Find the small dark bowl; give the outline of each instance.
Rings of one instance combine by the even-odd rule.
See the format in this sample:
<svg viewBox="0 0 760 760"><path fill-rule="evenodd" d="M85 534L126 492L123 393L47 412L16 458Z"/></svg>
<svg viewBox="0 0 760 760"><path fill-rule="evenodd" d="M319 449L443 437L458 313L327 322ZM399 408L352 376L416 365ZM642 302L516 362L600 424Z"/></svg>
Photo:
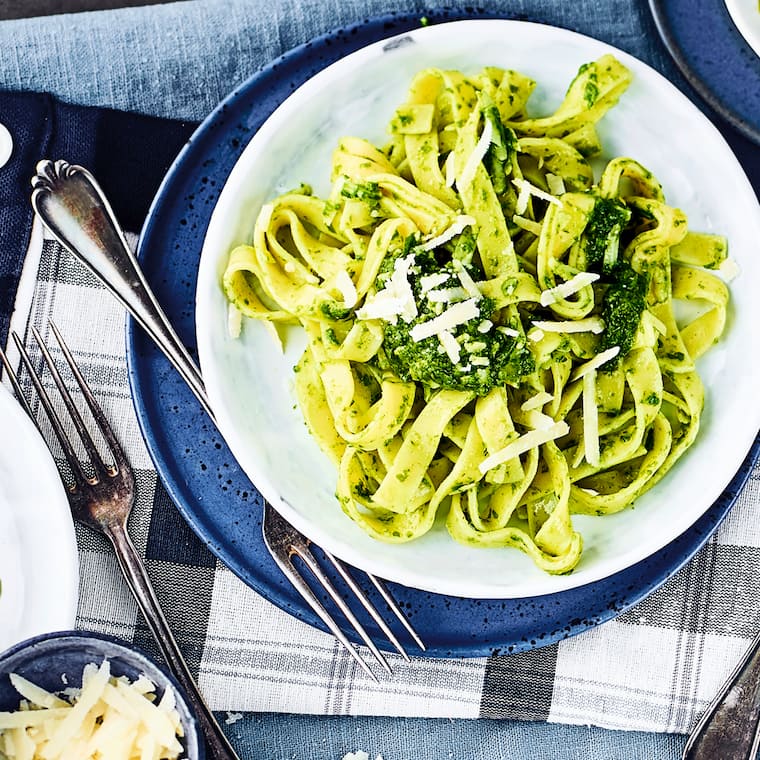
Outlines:
<svg viewBox="0 0 760 760"><path fill-rule="evenodd" d="M176 706L185 734L180 741L184 749L182 756L188 760L205 760L205 750L196 719L181 688L173 677L157 665L145 654L127 642L99 633L76 631L66 631L41 635L22 642L0 654L0 711L12 711L18 708L21 697L10 682L9 674L17 673L42 688L52 692L60 692L69 687L81 687L81 676L85 665L92 663L99 666L105 658L109 661L112 676L125 676L134 682L142 673L156 685L156 694L159 699L169 684L176 694Z"/></svg>

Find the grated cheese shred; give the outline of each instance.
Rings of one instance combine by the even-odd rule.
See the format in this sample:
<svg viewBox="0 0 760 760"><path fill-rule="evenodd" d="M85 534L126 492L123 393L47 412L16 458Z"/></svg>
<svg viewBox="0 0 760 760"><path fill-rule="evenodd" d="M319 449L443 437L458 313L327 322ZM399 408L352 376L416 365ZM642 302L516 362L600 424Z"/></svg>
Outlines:
<svg viewBox="0 0 760 760"><path fill-rule="evenodd" d="M462 233L466 227L475 225L476 221L473 217L466 215L462 215L455 218L451 225L439 235L427 241L420 246L423 251L431 250L444 244L450 240L455 236Z"/></svg>
<svg viewBox="0 0 760 760"><path fill-rule="evenodd" d="M582 377L586 374L597 369L611 359L615 357L620 353L620 346L615 346L602 352L587 362L577 367L571 376L569 380L574 381Z"/></svg>
<svg viewBox="0 0 760 760"><path fill-rule="evenodd" d="M440 315L428 321L419 323L410 330L410 337L417 342L464 323L478 316L480 312L475 299L469 299L451 306Z"/></svg>
<svg viewBox="0 0 760 760"><path fill-rule="evenodd" d="M601 333L604 329L604 323L602 319L597 317L591 317L578 320L552 321L536 320L532 322L533 326L545 332L568 333L591 332L595 334Z"/></svg>
<svg viewBox="0 0 760 760"><path fill-rule="evenodd" d="M564 421L560 421L544 429L532 430L522 435L497 452L487 457L480 463L479 468L481 474L485 474L489 470L538 446L561 437L569 432L569 425Z"/></svg>
<svg viewBox="0 0 760 760"><path fill-rule="evenodd" d="M469 156L461 173L456 182L459 191L462 192L469 186L474 178L476 170L481 163L492 141L493 133L493 128L490 121L486 119L482 133L475 147Z"/></svg>
<svg viewBox="0 0 760 760"><path fill-rule="evenodd" d="M74 690L70 701L45 690L17 674L10 674L10 681L21 697L20 709L13 712L0 712L0 756L12 760L29 760L36 757L51 760L95 760L99 758L174 760L184 751L178 739L185 734L177 712L174 691L168 686L159 702L155 700L156 685L143 676L131 683L128 679L111 675L109 660L104 660L100 666L90 665L84 667L81 690Z"/></svg>
<svg viewBox="0 0 760 760"><path fill-rule="evenodd" d="M596 370L592 369L583 376L582 404L583 414L583 430L584 452L587 463L593 467L598 467L600 459L598 413L598 409L596 401Z"/></svg>
<svg viewBox="0 0 760 760"><path fill-rule="evenodd" d="M549 289L543 291L540 298L540 302L542 306L548 306L560 299L572 295L599 279L599 275L595 273L585 272L580 272L569 280Z"/></svg>

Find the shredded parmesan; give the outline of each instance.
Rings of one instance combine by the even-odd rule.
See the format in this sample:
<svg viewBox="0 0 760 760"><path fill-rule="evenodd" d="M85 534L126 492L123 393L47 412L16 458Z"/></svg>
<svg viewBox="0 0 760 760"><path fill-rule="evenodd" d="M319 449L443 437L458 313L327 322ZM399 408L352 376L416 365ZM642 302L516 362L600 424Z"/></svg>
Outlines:
<svg viewBox="0 0 760 760"><path fill-rule="evenodd" d="M484 319L477 327L477 331L482 334L487 334L493 325L493 324L490 320Z"/></svg>
<svg viewBox="0 0 760 760"><path fill-rule="evenodd" d="M519 192L516 202L515 209L517 215L521 216L527 209L530 198L530 188L529 183L525 182L519 186L515 180L512 182L518 186Z"/></svg>
<svg viewBox="0 0 760 760"><path fill-rule="evenodd" d="M515 178L511 181L518 188L519 192L517 203L515 209L518 215L522 215L526 209L529 196L533 196L553 204L561 206L562 204L561 200L553 195L549 194L522 178Z"/></svg>
<svg viewBox="0 0 760 760"><path fill-rule="evenodd" d="M454 337L449 331L444 330L436 334L442 347L452 364L456 365L459 362L461 351L460 345Z"/></svg>
<svg viewBox="0 0 760 760"><path fill-rule="evenodd" d="M534 430L547 430L551 428L556 424L553 418L539 409L533 409L525 413L528 415L527 423L530 428Z"/></svg>
<svg viewBox="0 0 760 760"><path fill-rule="evenodd" d="M433 274L424 276L420 278L420 283L421 295L425 295L429 291L445 283L450 279L450 275L445 272L439 272Z"/></svg>
<svg viewBox="0 0 760 760"><path fill-rule="evenodd" d="M476 171L485 156L492 141L493 129L491 122L486 119L482 133L478 142L468 158L462 171L456 181L458 189L461 193L469 186L473 179Z"/></svg>
<svg viewBox="0 0 760 760"><path fill-rule="evenodd" d="M548 306L560 299L564 298L577 292L599 279L599 274L588 272L580 272L569 280L549 289L543 291L540 298L540 302L542 306Z"/></svg>
<svg viewBox="0 0 760 760"><path fill-rule="evenodd" d="M480 473L484 474L491 469L536 447L565 435L569 432L569 427L565 421L560 421L545 429L532 430L522 435L498 451L484 459L479 466Z"/></svg>
<svg viewBox="0 0 760 760"><path fill-rule="evenodd" d="M585 458L589 465L596 468L599 464L599 441L598 408L596 402L596 369L585 372L583 379L582 404L583 413L584 447Z"/></svg>
<svg viewBox="0 0 760 760"><path fill-rule="evenodd" d="M500 332L510 337L516 338L520 336L520 332L517 330L509 327L503 326L498 326L496 329Z"/></svg>
<svg viewBox="0 0 760 760"><path fill-rule="evenodd" d="M538 342L544 338L544 331L537 327L533 327L527 334L528 339L533 342Z"/></svg>
<svg viewBox="0 0 760 760"><path fill-rule="evenodd" d="M366 300L364 306L356 311L356 316L360 319L383 319L395 324L399 315L407 324L417 316L417 307L411 287L408 280L408 273L414 262L413 253L403 258L397 258L394 264L394 271L383 289Z"/></svg>
<svg viewBox="0 0 760 760"><path fill-rule="evenodd" d="M465 228L473 225L477 222L473 217L466 215L462 215L455 218L451 225L439 235L427 241L419 247L423 250L431 250L442 245L447 242L455 236L462 233Z"/></svg>
<svg viewBox="0 0 760 760"><path fill-rule="evenodd" d="M456 173L454 163L454 151L450 151L444 163L445 183L447 187L453 187L456 180Z"/></svg>
<svg viewBox="0 0 760 760"><path fill-rule="evenodd" d="M410 335L414 341L420 341L473 319L479 315L479 309L474 299L470 299L451 306L439 316L416 325L410 330Z"/></svg>
<svg viewBox="0 0 760 760"><path fill-rule="evenodd" d="M553 396L547 392L543 391L534 395L525 401L521 406L521 411L529 411L543 407L547 403L553 400Z"/></svg>
<svg viewBox="0 0 760 760"><path fill-rule="evenodd" d="M82 674L82 688L74 691L70 701L62 699L15 674L9 678L21 697L20 708L13 712L0 712L0 756L9 760L30 760L35 757L50 760L94 760L98 758L150 758L154 760L174 760L184 751L179 741L184 732L177 712L174 691L168 686L159 702L155 700L156 685L142 676L132 683L127 679L112 677L109 663L106 659L100 667L87 665Z"/></svg>
<svg viewBox="0 0 760 760"><path fill-rule="evenodd" d="M726 258L721 264L718 270L721 274L726 282L730 282L738 276L742 272L734 259L730 258Z"/></svg>
<svg viewBox="0 0 760 760"><path fill-rule="evenodd" d="M566 191L563 179L562 177L548 172L545 176L550 193L555 196L562 196Z"/></svg>
<svg viewBox="0 0 760 760"><path fill-rule="evenodd" d="M574 381L582 377L589 372L594 371L611 359L618 355L620 351L620 346L615 346L602 352L587 362L579 366L571 375L570 380Z"/></svg>
<svg viewBox="0 0 760 760"><path fill-rule="evenodd" d="M357 303L358 295L354 284L351 278L345 270L340 270L335 277L334 282L335 286L341 293L345 308L352 308Z"/></svg>
<svg viewBox="0 0 760 760"><path fill-rule="evenodd" d="M459 260L454 260L453 265L456 271L458 279L459 279L464 289L470 297L478 301L482 296L481 292L475 282L466 270L463 264Z"/></svg>
<svg viewBox="0 0 760 760"><path fill-rule="evenodd" d="M602 319L597 317L591 317L578 320L554 321L547 321L537 320L532 322L533 326L545 332L566 333L591 332L595 334L601 333L604 329L604 323Z"/></svg>
<svg viewBox="0 0 760 760"><path fill-rule="evenodd" d="M465 300L468 295L467 291L461 287L451 287L453 288L438 289L432 290L427 293L427 297L430 302L437 303L448 303L459 300Z"/></svg>

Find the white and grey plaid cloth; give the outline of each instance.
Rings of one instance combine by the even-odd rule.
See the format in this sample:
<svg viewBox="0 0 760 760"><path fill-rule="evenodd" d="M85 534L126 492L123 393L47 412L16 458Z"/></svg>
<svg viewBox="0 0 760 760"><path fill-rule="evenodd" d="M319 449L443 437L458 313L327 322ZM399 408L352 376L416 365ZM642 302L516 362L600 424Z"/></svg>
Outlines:
<svg viewBox="0 0 760 760"><path fill-rule="evenodd" d="M137 426L126 375L123 309L66 253L37 229L31 239L11 327L24 336L32 323L45 334L50 316L60 327L122 441L136 472L139 496L129 527L186 657L213 709L231 711L436 717L506 717L663 732L686 732L741 656L760 624L760 577L757 572L760 549L760 474L757 468L718 533L681 572L643 602L615 620L563 642L529 653L472 659L414 658L410 664L393 657L394 676L375 684L362 674L332 637L292 618L253 592L216 560L180 519L155 473ZM154 646L106 543L87 529L77 527L81 566L81 588L77 626L131 639L149 650Z"/></svg>

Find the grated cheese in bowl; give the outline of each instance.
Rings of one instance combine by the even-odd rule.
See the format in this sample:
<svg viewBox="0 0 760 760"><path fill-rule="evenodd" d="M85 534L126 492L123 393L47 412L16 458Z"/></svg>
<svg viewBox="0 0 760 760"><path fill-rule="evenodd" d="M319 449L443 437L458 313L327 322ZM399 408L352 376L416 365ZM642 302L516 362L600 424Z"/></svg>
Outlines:
<svg viewBox="0 0 760 760"><path fill-rule="evenodd" d="M100 666L86 665L83 672L81 689L67 689L63 697L48 691L13 672L9 679L21 698L18 710L0 713L0 756L12 760L176 760L184 752L180 739L184 734L173 689L167 685L161 698L157 700L155 684L143 675L132 681L125 677L112 677L109 660L104 660Z"/></svg>

